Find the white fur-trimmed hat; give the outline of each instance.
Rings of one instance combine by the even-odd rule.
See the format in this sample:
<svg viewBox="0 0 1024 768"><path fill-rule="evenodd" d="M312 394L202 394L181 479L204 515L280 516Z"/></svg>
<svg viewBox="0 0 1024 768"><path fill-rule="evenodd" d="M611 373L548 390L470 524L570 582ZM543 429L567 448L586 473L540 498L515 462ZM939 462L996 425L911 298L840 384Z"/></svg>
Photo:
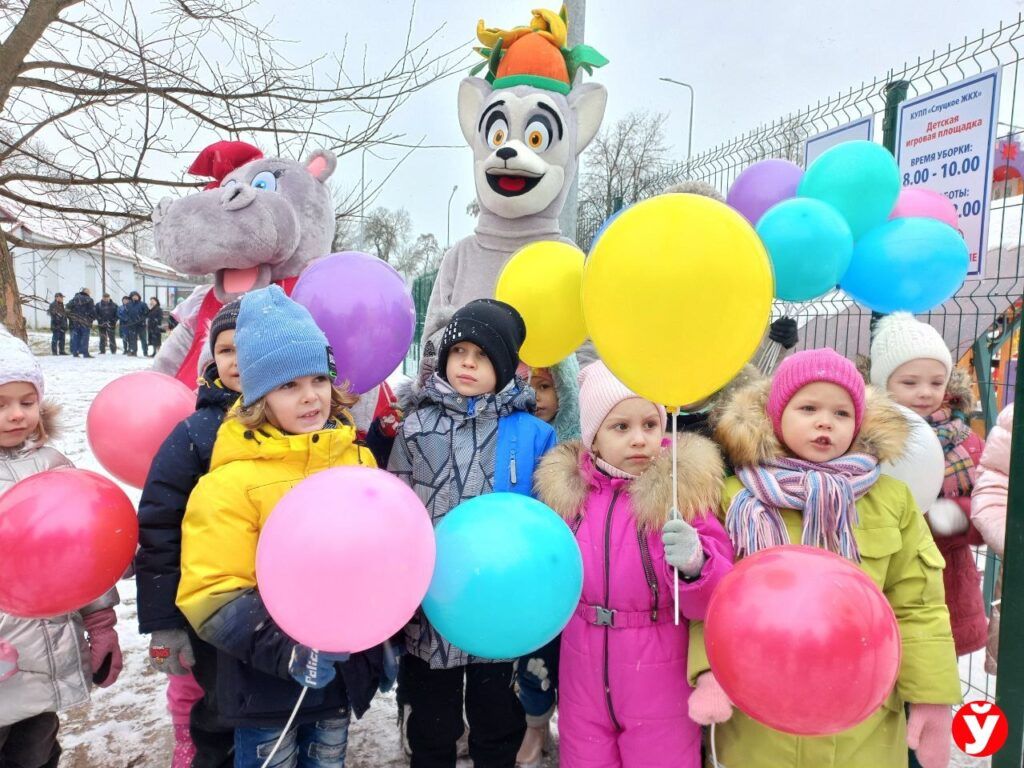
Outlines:
<svg viewBox="0 0 1024 768"><path fill-rule="evenodd" d="M895 370L907 362L918 359L933 359L945 366L947 381L952 372L953 364L951 352L939 332L929 325L916 319L909 312L897 312L883 318L878 322L871 346L871 363L870 378L873 385L885 389L889 379Z"/></svg>
<svg viewBox="0 0 1024 768"><path fill-rule="evenodd" d="M4 329L0 329L0 385L22 381L30 383L36 388L39 398L42 399L44 392L44 379L42 369L35 357L24 342L12 335Z"/></svg>

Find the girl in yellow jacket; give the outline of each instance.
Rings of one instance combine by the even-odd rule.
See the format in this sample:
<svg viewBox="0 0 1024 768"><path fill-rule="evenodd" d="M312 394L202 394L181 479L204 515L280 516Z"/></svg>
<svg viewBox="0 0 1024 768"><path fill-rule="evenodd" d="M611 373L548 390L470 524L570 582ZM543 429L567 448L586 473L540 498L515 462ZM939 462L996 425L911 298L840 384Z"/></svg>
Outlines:
<svg viewBox="0 0 1024 768"><path fill-rule="evenodd" d="M909 748L915 749L922 768L946 768L950 755L951 705L961 701L960 683L942 580L943 562L923 517L905 484L879 473L879 462L900 457L910 431L906 420L882 392L868 392L854 365L829 348L799 352L781 363L771 383L756 380L738 387L722 404L715 433L738 475L726 481L721 512L739 558L772 546L794 543L823 547L855 562L883 591L897 618L902 642L902 658L896 685L882 706L864 722L835 736L799 737L776 731L734 710L709 668L703 642L690 642L689 677L697 686L690 698L690 717L704 724L719 723L715 733L718 758L723 766L750 768L906 768ZM904 714L904 703L909 704L909 721Z"/></svg>
<svg viewBox="0 0 1024 768"><path fill-rule="evenodd" d="M351 656L327 655L298 644L281 631L267 613L259 594L254 570L259 533L279 499L297 483L316 472L339 465L377 466L371 453L356 442L356 431L346 410L356 399L333 386L334 366L327 340L304 308L287 298L278 286L270 286L243 296L235 336L242 393L242 403L231 411L218 432L209 473L201 479L189 499L183 523L181 578L176 603L201 638L218 649L214 703L223 722L235 727L235 768L260 767L285 725L303 685L310 688L292 728L275 758L282 765L339 768L344 765L350 709L361 715L376 690L381 669L381 648Z"/></svg>

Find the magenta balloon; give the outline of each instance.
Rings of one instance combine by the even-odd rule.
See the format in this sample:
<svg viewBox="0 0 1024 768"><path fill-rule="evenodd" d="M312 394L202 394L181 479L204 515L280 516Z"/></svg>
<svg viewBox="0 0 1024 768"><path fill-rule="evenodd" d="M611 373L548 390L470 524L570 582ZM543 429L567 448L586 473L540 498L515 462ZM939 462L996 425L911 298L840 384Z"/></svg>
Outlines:
<svg viewBox="0 0 1024 768"><path fill-rule="evenodd" d="M261 531L256 556L256 575L260 593L268 611L284 632L299 642L327 652L356 652L373 647L396 633L410 620L426 594L434 568L436 547L430 516L414 491L395 477L382 470L365 467L337 467L316 473L296 485L278 502Z"/></svg>
<svg viewBox="0 0 1024 768"><path fill-rule="evenodd" d="M958 213L955 205L944 195L934 190L918 187L909 187L901 190L895 206L888 219L908 218L915 217L937 219L959 231Z"/></svg>
<svg viewBox="0 0 1024 768"><path fill-rule="evenodd" d="M369 391L386 379L404 359L414 335L416 318L413 300L402 278L390 265L371 255L358 252L344 252L330 255L312 264L302 272L291 295L292 299L306 307L319 327L324 331L333 350L338 370L337 382L348 381L352 391L361 394Z"/></svg>
<svg viewBox="0 0 1024 768"><path fill-rule="evenodd" d="M778 203L796 196L798 186L803 176L803 170L792 162L780 159L768 159L756 163L746 168L734 181L728 192L726 200L727 204L745 217L755 226L766 211Z"/></svg>

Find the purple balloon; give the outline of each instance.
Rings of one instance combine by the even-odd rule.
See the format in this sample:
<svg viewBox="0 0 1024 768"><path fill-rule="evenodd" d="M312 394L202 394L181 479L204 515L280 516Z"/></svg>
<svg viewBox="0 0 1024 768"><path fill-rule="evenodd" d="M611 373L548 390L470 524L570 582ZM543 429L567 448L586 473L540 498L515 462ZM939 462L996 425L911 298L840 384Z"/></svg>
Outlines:
<svg viewBox="0 0 1024 768"><path fill-rule="evenodd" d="M800 167L789 161L780 159L768 159L756 163L746 168L734 181L728 192L726 200L727 204L740 213L755 226L766 211L778 203L796 196L798 186L804 172Z"/></svg>
<svg viewBox="0 0 1024 768"><path fill-rule="evenodd" d="M369 254L357 252L343 252L330 255L312 264L302 272L290 297L306 307L319 327L326 335L334 353L338 371L337 382L348 382L352 391L361 394L369 391L386 379L404 359L414 335L416 318L413 299L402 278L390 265Z"/></svg>

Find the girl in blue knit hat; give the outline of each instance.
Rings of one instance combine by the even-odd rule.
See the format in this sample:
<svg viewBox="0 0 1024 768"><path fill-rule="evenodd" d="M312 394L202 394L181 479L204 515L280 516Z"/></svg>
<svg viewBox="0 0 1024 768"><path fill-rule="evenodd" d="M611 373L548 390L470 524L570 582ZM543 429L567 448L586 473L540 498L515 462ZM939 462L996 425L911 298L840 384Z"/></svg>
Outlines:
<svg viewBox="0 0 1024 768"><path fill-rule="evenodd" d="M298 482L317 471L341 465L377 466L371 451L356 443L356 431L347 409L357 399L333 385L334 365L327 340L305 308L287 298L281 289L273 285L243 296L234 335L242 398L219 429L208 474L202 477L188 501L182 529L181 577L176 603L201 639L218 649L215 699L221 721L235 728L235 768L260 768L282 733L303 686L309 688L293 725L275 755L274 766L297 765L306 768L343 768L345 760L350 711L361 717L377 689L382 668L381 647L350 656L320 653L293 641L273 621L262 602L255 577L256 549L261 529L278 500Z"/></svg>

